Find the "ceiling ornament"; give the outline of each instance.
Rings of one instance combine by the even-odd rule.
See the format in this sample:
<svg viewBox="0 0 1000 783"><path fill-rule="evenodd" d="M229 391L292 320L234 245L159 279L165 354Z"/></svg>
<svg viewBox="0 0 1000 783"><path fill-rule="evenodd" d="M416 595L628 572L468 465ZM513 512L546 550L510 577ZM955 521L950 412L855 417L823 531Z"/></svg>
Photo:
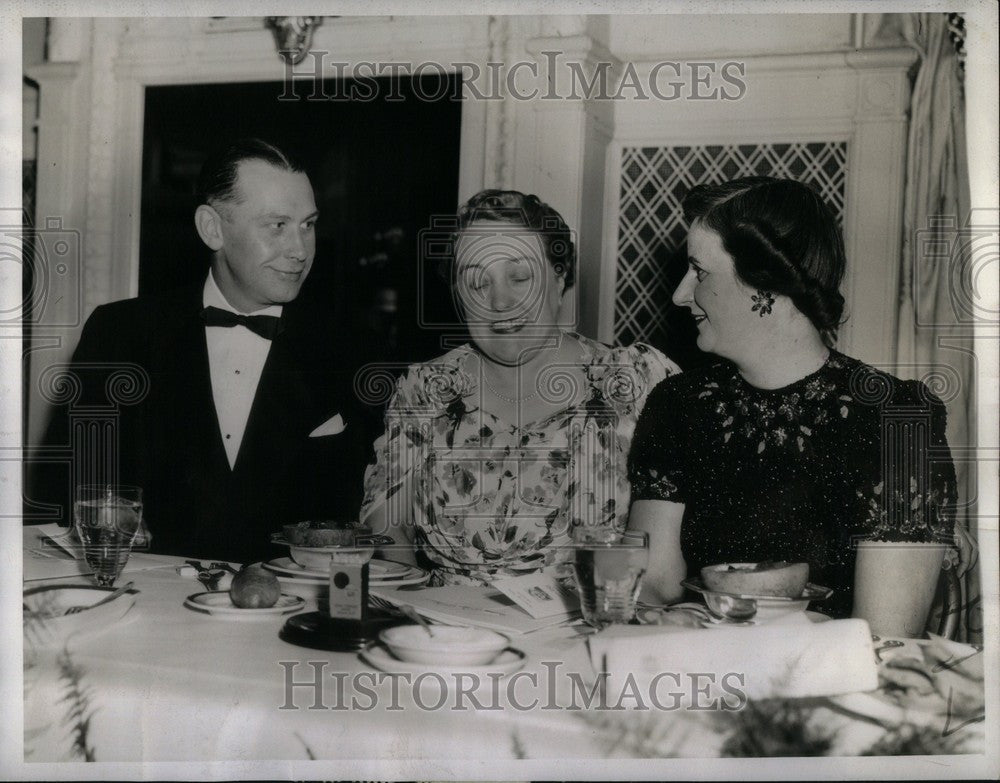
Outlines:
<svg viewBox="0 0 1000 783"><path fill-rule="evenodd" d="M273 32L278 53L288 64L295 65L301 62L310 48L314 30L322 23L323 16L288 16L284 17L270 16L265 18L265 24Z"/></svg>

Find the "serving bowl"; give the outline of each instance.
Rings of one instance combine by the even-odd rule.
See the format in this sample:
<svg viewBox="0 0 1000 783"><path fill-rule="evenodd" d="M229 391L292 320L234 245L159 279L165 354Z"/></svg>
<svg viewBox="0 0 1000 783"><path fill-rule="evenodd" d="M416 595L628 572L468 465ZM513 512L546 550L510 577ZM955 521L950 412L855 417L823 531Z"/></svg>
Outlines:
<svg viewBox="0 0 1000 783"><path fill-rule="evenodd" d="M509 637L491 630L469 627L436 625L432 627L433 635L429 635L424 627L417 625L400 625L381 631L378 637L392 655L404 662L438 664L446 666L467 665L485 665L495 660L510 642Z"/></svg>
<svg viewBox="0 0 1000 783"><path fill-rule="evenodd" d="M351 520L311 520L293 524L283 525L281 534L274 534L282 537L285 542L299 546L314 547L352 546L356 544L359 537L369 536L373 533L371 527L360 525Z"/></svg>
<svg viewBox="0 0 1000 783"><path fill-rule="evenodd" d="M350 530L324 530L319 532L342 534L349 533L350 537L341 537L342 543L319 546L315 543L294 543L287 538L284 533L274 533L271 538L273 544L289 547L291 559L298 565L308 570L325 573L329 572L331 562L359 565L369 561L373 557L376 547L386 546L394 542L390 536L377 535Z"/></svg>
<svg viewBox="0 0 1000 783"><path fill-rule="evenodd" d="M808 581L809 573L809 563L790 563L781 561L760 563L724 563L708 566L701 569L701 577L706 587L710 590L724 593L793 598L801 595Z"/></svg>

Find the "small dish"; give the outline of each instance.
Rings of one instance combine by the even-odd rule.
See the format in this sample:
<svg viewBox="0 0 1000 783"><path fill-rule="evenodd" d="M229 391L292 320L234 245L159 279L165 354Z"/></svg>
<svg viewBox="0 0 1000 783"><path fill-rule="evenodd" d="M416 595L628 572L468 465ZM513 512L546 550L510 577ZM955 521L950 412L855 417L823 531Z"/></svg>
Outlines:
<svg viewBox="0 0 1000 783"><path fill-rule="evenodd" d="M490 663L483 665L452 665L440 663L422 663L402 661L395 657L380 643L374 642L359 652L361 659L380 670L392 674L409 675L432 674L441 677L451 673L476 676L483 678L498 674L511 674L521 669L525 662L525 652L510 647L504 650Z"/></svg>
<svg viewBox="0 0 1000 783"><path fill-rule="evenodd" d="M683 586L702 595L710 611L720 617L736 621L744 621L753 620L760 624L791 613L805 611L811 601L824 600L834 593L832 589L808 583L798 597L765 596L746 594L733 594L709 590L700 579L691 579L681 582Z"/></svg>
<svg viewBox="0 0 1000 783"><path fill-rule="evenodd" d="M237 620L245 620L266 619L299 611L306 605L302 597L282 593L273 607L243 608L234 605L228 591L213 591L193 594L187 597L184 602L184 606L191 610L222 619Z"/></svg>
<svg viewBox="0 0 1000 783"><path fill-rule="evenodd" d="M28 608L24 613L24 624L26 640L31 644L46 645L64 640L72 635L86 635L100 631L122 619L134 605L139 591L133 588L108 603L70 615L64 613L72 606L90 606L101 601L116 589L89 585L43 585L23 591L23 605Z"/></svg>
<svg viewBox="0 0 1000 783"><path fill-rule="evenodd" d="M453 666L485 665L495 660L510 642L509 637L492 630L471 627L432 625L433 635L420 625L401 625L383 630L379 635L380 640L394 657L404 662Z"/></svg>

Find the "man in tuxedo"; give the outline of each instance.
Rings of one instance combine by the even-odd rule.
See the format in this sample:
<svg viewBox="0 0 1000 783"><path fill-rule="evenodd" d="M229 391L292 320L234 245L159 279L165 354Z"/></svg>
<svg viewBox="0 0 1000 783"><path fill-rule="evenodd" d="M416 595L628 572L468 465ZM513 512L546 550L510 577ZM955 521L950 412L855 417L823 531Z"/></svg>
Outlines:
<svg viewBox="0 0 1000 783"><path fill-rule="evenodd" d="M297 299L314 261L317 211L311 182L300 164L279 148L255 138L233 143L206 161L199 180L199 203L194 216L197 233L213 254L206 280L191 288L99 306L87 321L72 362L82 390L75 406L108 406L115 372L138 374L133 397L118 404L117 437L94 448L79 439L73 441L74 460L97 460L100 466L77 465L73 476L101 474L144 488L145 518L155 552L245 562L279 554L267 539L284 524L312 518L352 517L359 503L366 445L356 416L350 383L354 364L348 357L349 337L330 314ZM55 440L71 441L66 415L57 415L54 422ZM62 480L63 497L73 481Z"/></svg>

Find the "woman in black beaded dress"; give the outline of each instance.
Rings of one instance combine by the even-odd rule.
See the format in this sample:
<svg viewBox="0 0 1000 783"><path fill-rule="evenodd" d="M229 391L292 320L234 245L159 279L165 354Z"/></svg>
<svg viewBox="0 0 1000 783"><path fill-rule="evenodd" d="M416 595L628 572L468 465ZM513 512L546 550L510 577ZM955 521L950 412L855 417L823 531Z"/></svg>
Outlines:
<svg viewBox="0 0 1000 783"><path fill-rule="evenodd" d="M670 602L682 596L681 580L712 563L778 560L810 563L810 581L835 589L830 600L813 606L835 617L851 616L856 545L862 539L901 541L955 541L955 473L945 437L945 408L923 383L899 380L832 349L845 302L838 291L845 265L843 241L834 216L810 188L794 181L755 177L693 188L684 201L690 267L673 296L674 303L690 309L698 325L698 346L724 361L666 379L651 392L635 433L629 463L633 502L629 525L650 533L650 568L645 581L647 597ZM958 535L961 568L969 565L973 551L970 539ZM918 581L939 579L938 565L914 576ZM957 558L951 551L945 563L952 566Z"/></svg>

